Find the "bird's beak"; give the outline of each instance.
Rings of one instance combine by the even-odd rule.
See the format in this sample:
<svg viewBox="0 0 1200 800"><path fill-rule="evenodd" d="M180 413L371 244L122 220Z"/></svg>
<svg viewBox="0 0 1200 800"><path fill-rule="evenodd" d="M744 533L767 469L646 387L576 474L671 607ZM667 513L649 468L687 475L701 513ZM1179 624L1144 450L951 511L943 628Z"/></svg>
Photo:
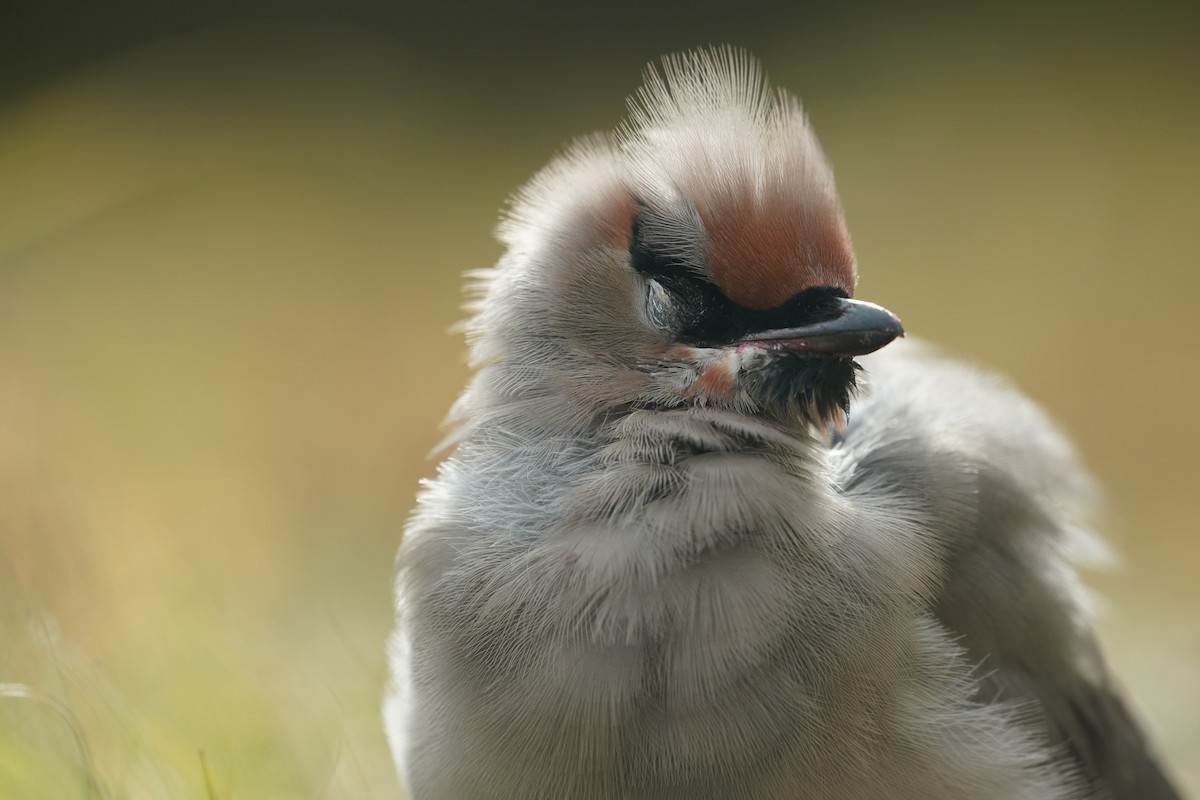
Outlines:
<svg viewBox="0 0 1200 800"><path fill-rule="evenodd" d="M799 327L775 329L751 333L738 341L739 349L754 347L790 351L817 356L836 357L853 357L867 354L880 349L904 333L900 320L888 310L872 303L842 297L837 315L827 320Z"/></svg>

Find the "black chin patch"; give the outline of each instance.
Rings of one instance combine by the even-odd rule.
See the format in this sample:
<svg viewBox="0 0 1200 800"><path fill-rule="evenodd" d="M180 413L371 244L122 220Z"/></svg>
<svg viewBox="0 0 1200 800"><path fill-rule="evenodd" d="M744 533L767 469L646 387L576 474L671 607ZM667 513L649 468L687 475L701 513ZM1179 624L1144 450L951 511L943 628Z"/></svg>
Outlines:
<svg viewBox="0 0 1200 800"><path fill-rule="evenodd" d="M856 384L856 376L861 367L850 358L819 358L791 352L773 352L768 355L768 361L759 369L742 373L741 380L749 394L766 410L783 418L802 416L817 424L824 424L838 419L847 412Z"/></svg>

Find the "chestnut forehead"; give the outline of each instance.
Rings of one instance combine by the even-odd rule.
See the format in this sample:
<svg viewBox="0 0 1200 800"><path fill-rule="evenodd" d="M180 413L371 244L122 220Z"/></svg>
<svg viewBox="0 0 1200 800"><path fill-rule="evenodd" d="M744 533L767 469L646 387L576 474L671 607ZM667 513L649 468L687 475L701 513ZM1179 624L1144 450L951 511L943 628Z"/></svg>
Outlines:
<svg viewBox="0 0 1200 800"><path fill-rule="evenodd" d="M837 288L852 295L856 282L856 270L852 247L840 209L825 203L760 203L751 198L724 197L721 201L697 204L697 210L706 234L705 262L711 277L726 297L745 308L766 309L777 307L804 290L822 286Z"/></svg>

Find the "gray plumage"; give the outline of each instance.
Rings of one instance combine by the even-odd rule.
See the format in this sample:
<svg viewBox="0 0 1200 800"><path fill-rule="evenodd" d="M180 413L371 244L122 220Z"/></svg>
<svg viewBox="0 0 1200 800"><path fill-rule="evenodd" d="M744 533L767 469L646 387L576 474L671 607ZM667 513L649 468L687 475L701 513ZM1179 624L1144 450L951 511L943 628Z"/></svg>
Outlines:
<svg viewBox="0 0 1200 800"><path fill-rule="evenodd" d="M1086 527L1093 491L1067 444L1031 403L1001 381L903 341L860 359L864 373L843 417L856 372L849 357L877 347L900 329L861 347L822 328L846 309L856 272L830 170L797 103L767 90L751 60L722 49L669 60L662 76L652 73L626 128L574 145L519 194L499 233L508 250L496 267L481 274L469 333L476 375L452 413L452 453L425 487L399 556L393 692L385 708L389 737L411 800L1166 800L1177 797L1111 682L1096 644L1074 565L1101 548ZM804 349L832 341L846 351L815 357ZM777 331L787 313L803 324ZM745 320L771 322L767 336Z"/></svg>

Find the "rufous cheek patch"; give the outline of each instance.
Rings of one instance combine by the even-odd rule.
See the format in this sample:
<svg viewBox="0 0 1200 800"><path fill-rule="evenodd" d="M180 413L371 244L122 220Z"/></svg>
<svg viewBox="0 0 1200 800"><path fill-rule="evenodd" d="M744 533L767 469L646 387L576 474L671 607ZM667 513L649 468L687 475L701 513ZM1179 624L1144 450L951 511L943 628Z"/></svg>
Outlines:
<svg viewBox="0 0 1200 800"><path fill-rule="evenodd" d="M726 401L732 397L736 381L733 369L723 361L719 361L706 366L684 393L686 397L696 399L705 399L717 401Z"/></svg>
<svg viewBox="0 0 1200 800"><path fill-rule="evenodd" d="M675 343L677 344L649 344L642 347L641 352L643 357L655 359L668 359L674 361L685 361L694 358L697 353L695 349L686 345Z"/></svg>
<svg viewBox="0 0 1200 800"><path fill-rule="evenodd" d="M856 284L856 268L850 237L839 208L826 206L800 207L787 203L762 205L747 198L741 201L729 200L699 211L708 237L707 261L712 278L725 296L742 307L757 310L776 308L798 293L817 286L836 287L852 295Z"/></svg>
<svg viewBox="0 0 1200 800"><path fill-rule="evenodd" d="M609 185L597 189L595 197L589 197L587 202L571 210L571 215L561 227L572 235L565 241L578 252L609 248L627 253L631 243L634 222L638 211L636 199L621 183L614 181ZM560 296L571 297L593 282L587 271L592 260L564 258L565 267L548 272L548 279Z"/></svg>
<svg viewBox="0 0 1200 800"><path fill-rule="evenodd" d="M638 212L638 208L635 196L622 188L613 187L610 191L606 192L602 202L594 208L596 228L600 235L604 244L621 251L627 251L631 244L634 222Z"/></svg>

